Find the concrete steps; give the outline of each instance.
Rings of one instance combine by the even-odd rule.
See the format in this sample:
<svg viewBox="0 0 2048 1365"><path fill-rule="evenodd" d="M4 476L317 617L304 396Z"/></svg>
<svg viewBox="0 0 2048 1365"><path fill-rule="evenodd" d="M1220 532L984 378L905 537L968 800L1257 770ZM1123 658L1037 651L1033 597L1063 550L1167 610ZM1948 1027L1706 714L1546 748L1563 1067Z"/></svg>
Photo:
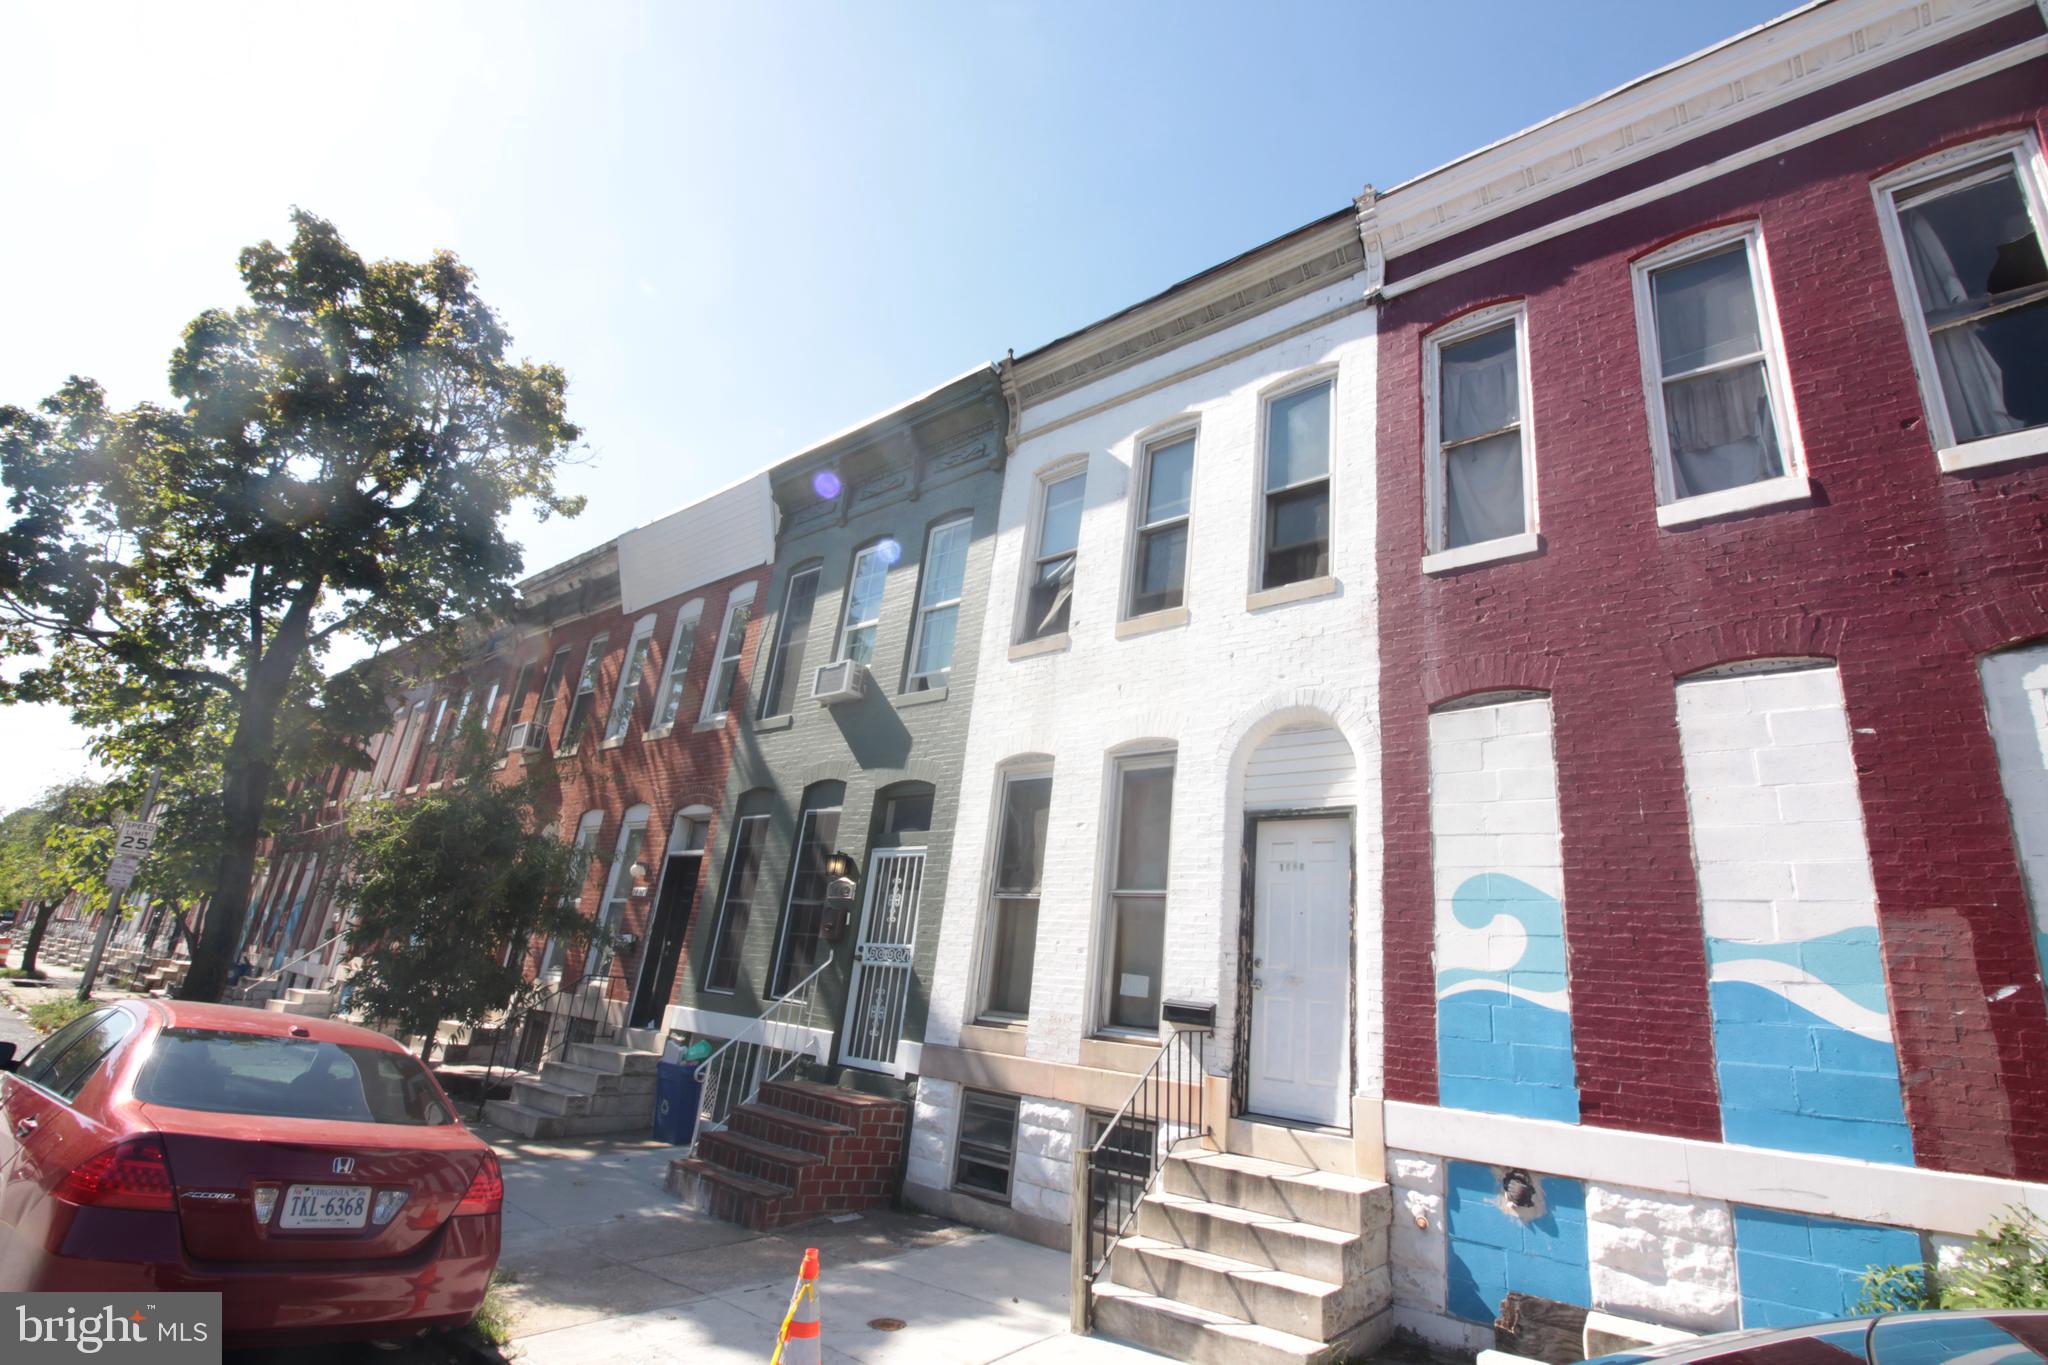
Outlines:
<svg viewBox="0 0 2048 1365"><path fill-rule="evenodd" d="M1390 1335L1392 1291L1388 1243L1392 1196L1383 1182L1256 1157L1228 1153L1194 1152L1169 1156L1157 1184L1141 1201L1134 1231L1117 1243L1104 1274L1091 1288L1094 1321L1102 1332L1181 1359L1223 1365L1277 1365L1281 1362L1338 1362L1373 1349Z"/></svg>
<svg viewBox="0 0 2048 1365"><path fill-rule="evenodd" d="M337 995L331 991L293 987L285 990L282 996L267 999L262 1007L270 1012L321 1018L332 1017Z"/></svg>
<svg viewBox="0 0 2048 1365"><path fill-rule="evenodd" d="M575 1043L564 1048L565 1060L544 1062L539 1075L515 1078L510 1098L487 1101L484 1118L524 1137L541 1138L651 1132L653 1121L659 1052L634 1045L651 1041L644 1030L628 1030L619 1044Z"/></svg>

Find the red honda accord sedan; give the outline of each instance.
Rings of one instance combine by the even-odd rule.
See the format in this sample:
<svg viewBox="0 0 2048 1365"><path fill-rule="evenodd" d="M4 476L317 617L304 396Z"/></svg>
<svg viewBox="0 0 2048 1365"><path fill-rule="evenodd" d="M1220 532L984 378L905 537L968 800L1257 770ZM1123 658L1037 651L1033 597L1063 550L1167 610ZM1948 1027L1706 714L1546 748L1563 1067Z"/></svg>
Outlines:
<svg viewBox="0 0 2048 1365"><path fill-rule="evenodd" d="M470 1322L480 1306L499 1254L503 1186L496 1157L456 1119L446 1095L418 1060L383 1035L338 1022L225 1006L133 999L97 1008L50 1036L19 1061L0 1058L0 1289L71 1291L215 1291L223 1295L223 1332L230 1347L400 1337Z"/></svg>

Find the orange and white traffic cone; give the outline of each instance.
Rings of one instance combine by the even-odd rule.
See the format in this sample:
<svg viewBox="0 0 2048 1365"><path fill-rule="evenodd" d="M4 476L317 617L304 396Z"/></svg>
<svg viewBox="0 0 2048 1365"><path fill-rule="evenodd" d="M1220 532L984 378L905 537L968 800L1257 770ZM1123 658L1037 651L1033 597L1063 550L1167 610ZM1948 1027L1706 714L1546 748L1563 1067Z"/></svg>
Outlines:
<svg viewBox="0 0 2048 1365"><path fill-rule="evenodd" d="M815 1247L806 1250L789 1308L782 1323L771 1365L822 1365L821 1326L817 1284L820 1255Z"/></svg>

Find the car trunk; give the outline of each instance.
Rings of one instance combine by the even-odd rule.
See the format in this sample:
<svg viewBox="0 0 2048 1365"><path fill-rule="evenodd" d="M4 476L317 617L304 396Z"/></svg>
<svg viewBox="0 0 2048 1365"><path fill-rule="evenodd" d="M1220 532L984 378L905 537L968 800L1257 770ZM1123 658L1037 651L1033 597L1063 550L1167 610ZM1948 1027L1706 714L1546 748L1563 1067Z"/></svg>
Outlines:
<svg viewBox="0 0 2048 1365"><path fill-rule="evenodd" d="M398 1258L418 1250L449 1218L480 1166L485 1148L460 1125L420 1126L264 1117L253 1121L146 1104L142 1110L161 1131L175 1189L183 1242L189 1256L206 1261L343 1261ZM381 1227L374 1217L379 1193L404 1190L406 1199ZM360 1226L291 1227L295 1212L300 1221L354 1222L358 1192L364 1206ZM277 1192L267 1220L258 1221L259 1191Z"/></svg>

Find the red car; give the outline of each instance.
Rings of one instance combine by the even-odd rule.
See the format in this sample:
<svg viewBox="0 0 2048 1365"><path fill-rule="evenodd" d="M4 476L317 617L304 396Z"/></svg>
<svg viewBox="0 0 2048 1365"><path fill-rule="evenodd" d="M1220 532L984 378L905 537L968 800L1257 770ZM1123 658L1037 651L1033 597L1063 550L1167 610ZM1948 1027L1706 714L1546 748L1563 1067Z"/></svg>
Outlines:
<svg viewBox="0 0 2048 1365"><path fill-rule="evenodd" d="M421 1062L387 1037L343 1023L227 1006L133 999L97 1008L50 1036L19 1061L0 1049L0 1289L64 1291L215 1291L223 1295L223 1331L230 1347L399 1337L467 1323L476 1315L499 1254L503 1186L496 1156L458 1121L451 1103Z"/></svg>

